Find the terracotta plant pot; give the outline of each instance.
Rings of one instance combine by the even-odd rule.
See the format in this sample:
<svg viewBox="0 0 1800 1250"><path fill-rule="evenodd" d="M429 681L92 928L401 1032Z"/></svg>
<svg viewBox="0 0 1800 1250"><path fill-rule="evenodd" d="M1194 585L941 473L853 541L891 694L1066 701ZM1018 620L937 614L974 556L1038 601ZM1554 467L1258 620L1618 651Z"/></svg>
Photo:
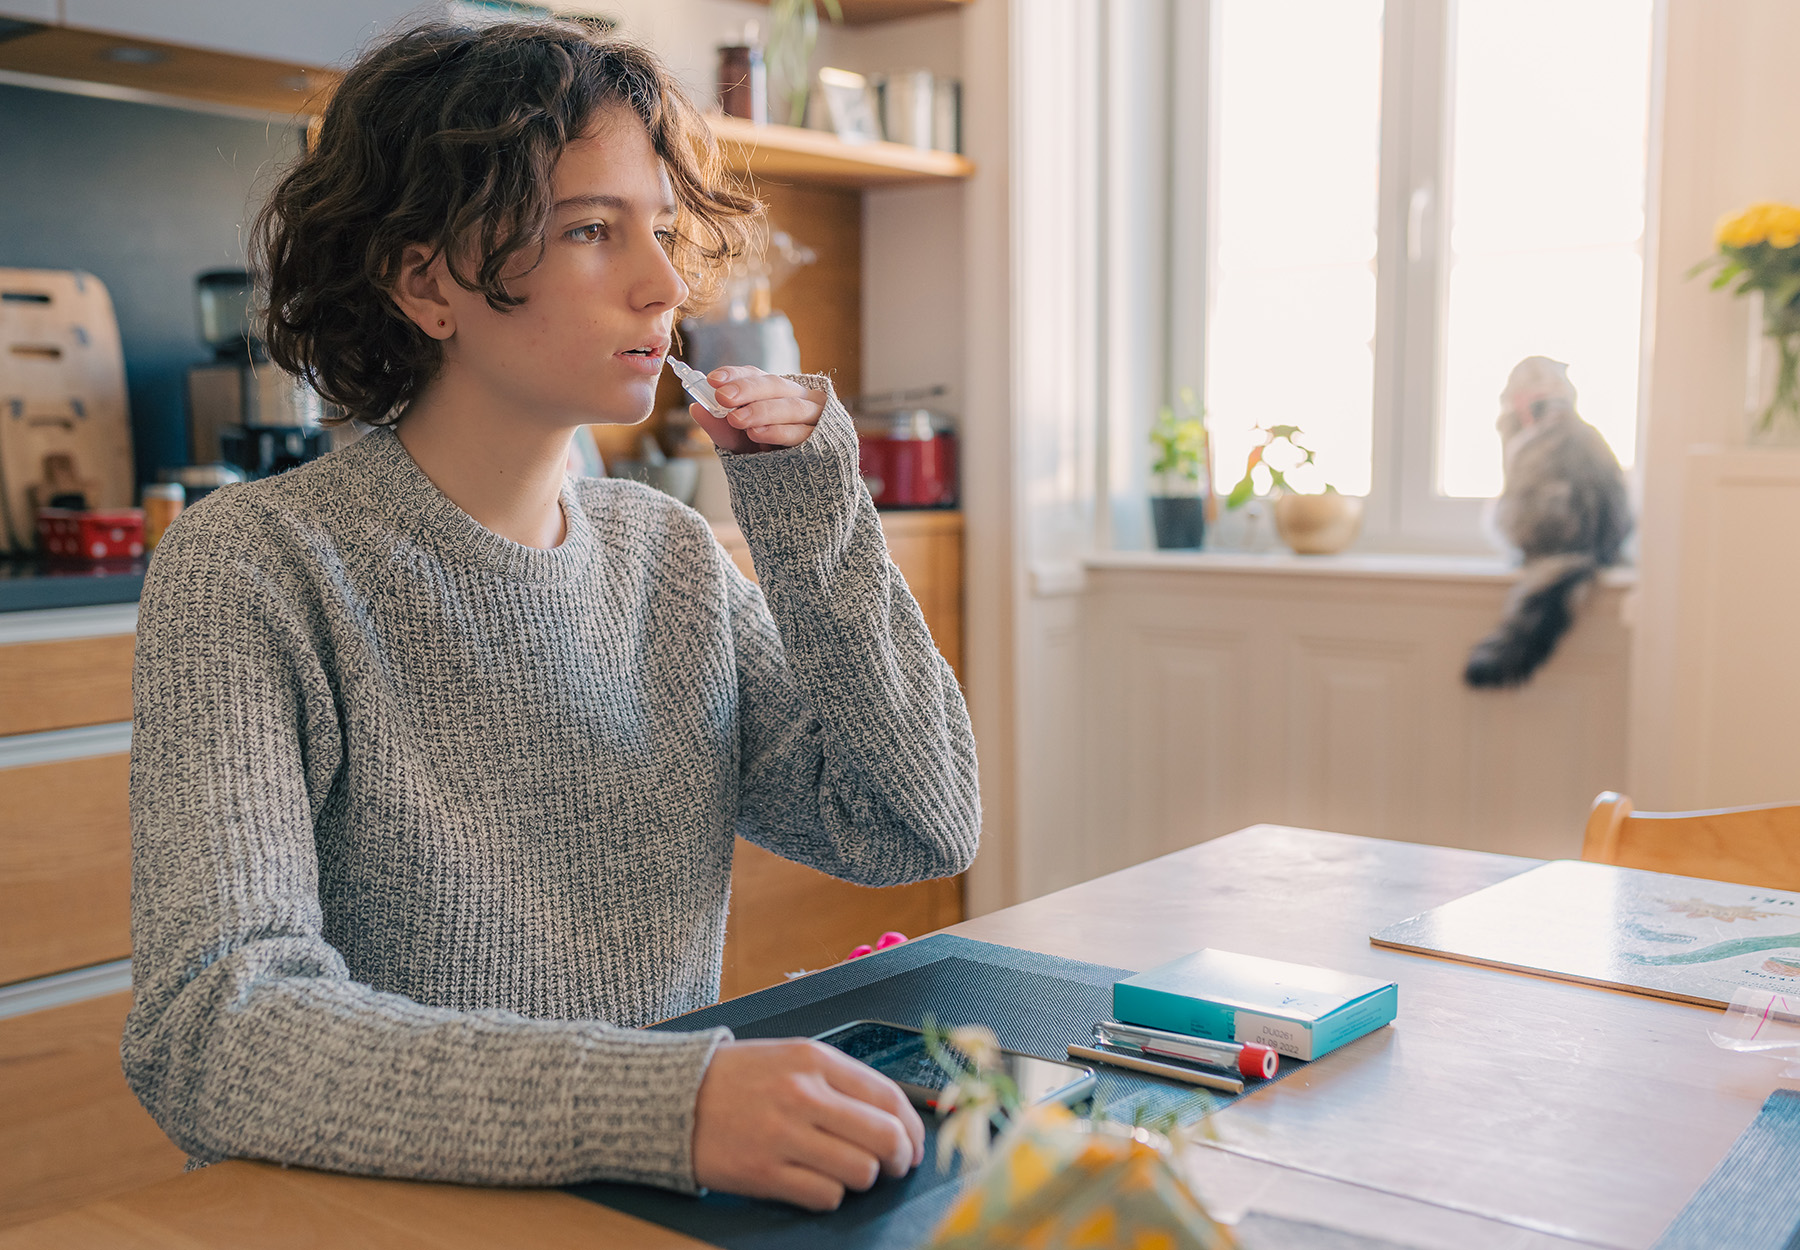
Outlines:
<svg viewBox="0 0 1800 1250"><path fill-rule="evenodd" d="M1277 531L1284 542L1297 554L1335 554L1348 546L1359 533L1363 510L1363 498L1334 493L1316 495L1284 494L1275 499L1274 509Z"/></svg>

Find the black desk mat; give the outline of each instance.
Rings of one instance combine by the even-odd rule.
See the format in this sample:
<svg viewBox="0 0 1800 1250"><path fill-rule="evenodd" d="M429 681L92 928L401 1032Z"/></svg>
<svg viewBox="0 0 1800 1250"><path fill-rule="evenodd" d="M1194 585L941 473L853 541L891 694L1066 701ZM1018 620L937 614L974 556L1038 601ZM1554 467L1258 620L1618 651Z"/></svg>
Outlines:
<svg viewBox="0 0 1800 1250"><path fill-rule="evenodd" d="M1800 1119L1800 1091L1782 1089L1770 1094L1759 1114L1657 1242L1652 1250L1800 1250Z"/></svg>
<svg viewBox="0 0 1800 1250"><path fill-rule="evenodd" d="M1066 1059L1068 1042L1090 1042L1093 1022L1111 1016L1111 986L1131 972L951 936L936 934L654 1026L676 1032L725 1025L741 1038L812 1036L849 1021L871 1017L916 1027L929 1014L941 1025L987 1024L1005 1048L1047 1058ZM830 1250L911 1250L926 1240L957 1192L956 1177L935 1170L935 1125L927 1116L926 1162L904 1179L882 1179L868 1193L849 1194L837 1212L812 1214L781 1204L708 1193L699 1198L637 1185L598 1183L570 1187L568 1192L731 1250L820 1247ZM1115 1118L1129 1120L1138 1105L1154 1116L1174 1111L1188 1124L1269 1083L1252 1083L1243 1096L1215 1092L1098 1066L1095 1101ZM1306 1065L1283 1056L1276 1079Z"/></svg>

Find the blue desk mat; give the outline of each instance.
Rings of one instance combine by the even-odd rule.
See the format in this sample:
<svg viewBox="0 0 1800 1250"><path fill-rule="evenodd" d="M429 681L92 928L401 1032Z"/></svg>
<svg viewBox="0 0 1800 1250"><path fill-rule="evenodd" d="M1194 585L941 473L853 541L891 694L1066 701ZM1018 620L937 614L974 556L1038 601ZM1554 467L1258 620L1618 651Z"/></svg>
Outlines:
<svg viewBox="0 0 1800 1250"><path fill-rule="evenodd" d="M653 1026L677 1032L726 1025L740 1038L811 1036L852 1020L874 1018L917 1027L927 1014L946 1027L979 1022L993 1029L1002 1047L1046 1058L1066 1059L1068 1042L1091 1043L1092 1024L1111 1015L1111 986L1130 972L947 935L936 934ZM638 1185L597 1183L568 1187L571 1193L730 1250L821 1247L830 1250L911 1250L927 1239L958 1190L955 1177L935 1169L935 1126L928 1115L925 1163L903 1179L883 1179L865 1194L850 1193L836 1212L813 1214L782 1204L709 1193L696 1197ZM1175 1112L1189 1124L1268 1083L1251 1083L1242 1096L1211 1091L1098 1066L1095 1102L1114 1118L1129 1120L1139 1105L1151 1116ZM1276 1080L1305 1064L1282 1057Z"/></svg>
<svg viewBox="0 0 1800 1250"><path fill-rule="evenodd" d="M1655 1244L1652 1250L1800 1250L1800 1091L1782 1089L1771 1094L1755 1120L1736 1141L1731 1150Z"/></svg>

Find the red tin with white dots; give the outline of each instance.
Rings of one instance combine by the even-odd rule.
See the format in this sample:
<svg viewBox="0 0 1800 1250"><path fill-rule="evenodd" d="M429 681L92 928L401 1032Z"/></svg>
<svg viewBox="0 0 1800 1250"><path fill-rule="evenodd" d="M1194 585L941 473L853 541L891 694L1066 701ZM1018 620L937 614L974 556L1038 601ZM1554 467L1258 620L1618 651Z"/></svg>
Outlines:
<svg viewBox="0 0 1800 1250"><path fill-rule="evenodd" d="M144 518L141 509L83 510L39 508L36 521L40 553L52 559L70 562L83 562L138 558L144 554Z"/></svg>

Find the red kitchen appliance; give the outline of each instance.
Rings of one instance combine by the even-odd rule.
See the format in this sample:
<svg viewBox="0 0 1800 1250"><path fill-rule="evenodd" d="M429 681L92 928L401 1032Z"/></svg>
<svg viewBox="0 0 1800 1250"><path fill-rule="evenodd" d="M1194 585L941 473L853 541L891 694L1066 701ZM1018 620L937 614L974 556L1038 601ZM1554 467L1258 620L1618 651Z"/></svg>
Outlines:
<svg viewBox="0 0 1800 1250"><path fill-rule="evenodd" d="M958 501L958 464L956 422L946 414L925 408L904 408L858 418L856 423L859 440L859 471L877 507L903 509L955 508Z"/></svg>

